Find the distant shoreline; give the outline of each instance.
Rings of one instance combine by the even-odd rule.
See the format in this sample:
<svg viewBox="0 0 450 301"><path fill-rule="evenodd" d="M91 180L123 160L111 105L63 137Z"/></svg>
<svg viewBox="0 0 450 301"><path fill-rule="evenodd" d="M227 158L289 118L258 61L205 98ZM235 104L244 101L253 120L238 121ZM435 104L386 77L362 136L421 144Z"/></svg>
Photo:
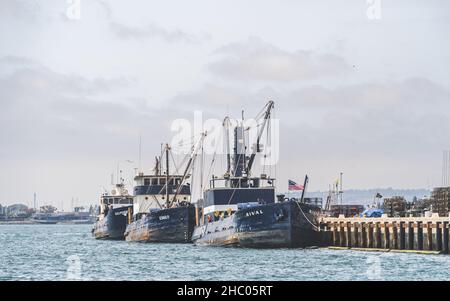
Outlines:
<svg viewBox="0 0 450 301"><path fill-rule="evenodd" d="M0 225L4 225L17 224L37 224L36 222L32 221L0 221Z"/></svg>
<svg viewBox="0 0 450 301"><path fill-rule="evenodd" d="M25 220L23 221L0 221L0 225L80 225L93 224L93 222L67 222L47 223L40 223L35 221L29 220Z"/></svg>

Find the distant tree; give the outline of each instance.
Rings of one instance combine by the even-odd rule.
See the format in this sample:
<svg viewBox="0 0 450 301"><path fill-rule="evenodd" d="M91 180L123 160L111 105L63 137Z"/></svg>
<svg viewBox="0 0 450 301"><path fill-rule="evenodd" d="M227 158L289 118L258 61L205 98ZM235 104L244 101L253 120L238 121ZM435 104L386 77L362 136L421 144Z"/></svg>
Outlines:
<svg viewBox="0 0 450 301"><path fill-rule="evenodd" d="M57 209L57 208L51 205L44 205L46 206L41 206L40 208L40 212L45 213L54 213Z"/></svg>

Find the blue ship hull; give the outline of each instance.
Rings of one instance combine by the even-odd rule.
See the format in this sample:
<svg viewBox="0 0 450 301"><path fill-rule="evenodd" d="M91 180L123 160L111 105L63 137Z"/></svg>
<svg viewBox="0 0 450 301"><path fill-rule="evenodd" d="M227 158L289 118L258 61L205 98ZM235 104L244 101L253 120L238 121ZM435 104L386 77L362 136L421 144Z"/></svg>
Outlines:
<svg viewBox="0 0 450 301"><path fill-rule="evenodd" d="M252 206L252 207L238 210L235 214L218 221L212 222L196 228L193 237L195 244L200 245L225 246L236 246L254 248L273 248L286 247L286 248L319 246L320 242L319 233L313 224L315 218L310 206L293 201L286 201L286 202Z"/></svg>
<svg viewBox="0 0 450 301"><path fill-rule="evenodd" d="M148 242L173 243L190 243L192 240L192 235L195 224L195 207L191 205L188 206L164 209L153 211L144 215L139 219L128 225L126 229L125 238L127 241Z"/></svg>
<svg viewBox="0 0 450 301"><path fill-rule="evenodd" d="M132 208L132 206L124 206L126 207L115 208L109 210L107 215L101 220L96 222L92 230L92 235L97 239L124 240L124 233L126 229L127 223L127 213L129 208Z"/></svg>

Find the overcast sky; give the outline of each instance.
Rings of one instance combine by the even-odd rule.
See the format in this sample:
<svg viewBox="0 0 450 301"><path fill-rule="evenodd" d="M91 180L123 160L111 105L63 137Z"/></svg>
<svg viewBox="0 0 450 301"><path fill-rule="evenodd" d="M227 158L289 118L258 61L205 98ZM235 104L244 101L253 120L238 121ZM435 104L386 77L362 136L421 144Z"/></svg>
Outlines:
<svg viewBox="0 0 450 301"><path fill-rule="evenodd" d="M450 1L381 1L381 10L375 19L366 0L340 1L259 0L124 1L81 0L80 18L76 20L66 0L28 1L1 0L0 5L0 203L31 203L33 192L37 193L39 203L51 203L67 210L73 197L79 204L96 203L103 186L109 189L110 177L118 161L129 181L137 164L139 137L142 133L143 169L150 171L161 142L170 141L172 121L177 118L193 119L193 110L202 110L205 117L223 118L227 114L239 117L242 108L248 116L254 116L270 98L276 102L276 118L280 119L280 161L277 168L280 192L286 190L288 178L300 181L308 172L311 190L326 190L340 172L344 171L344 188L394 187L399 188L426 188L441 185L442 150L450 148Z"/></svg>

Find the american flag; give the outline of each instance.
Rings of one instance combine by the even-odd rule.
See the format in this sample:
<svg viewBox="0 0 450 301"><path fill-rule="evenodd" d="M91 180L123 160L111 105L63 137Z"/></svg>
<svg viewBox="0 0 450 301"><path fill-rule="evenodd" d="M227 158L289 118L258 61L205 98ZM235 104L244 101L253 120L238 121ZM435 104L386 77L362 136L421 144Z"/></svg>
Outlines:
<svg viewBox="0 0 450 301"><path fill-rule="evenodd" d="M289 192L291 190L303 190L304 188L304 186L296 183L297 182L291 181L293 180L288 180L288 188Z"/></svg>

